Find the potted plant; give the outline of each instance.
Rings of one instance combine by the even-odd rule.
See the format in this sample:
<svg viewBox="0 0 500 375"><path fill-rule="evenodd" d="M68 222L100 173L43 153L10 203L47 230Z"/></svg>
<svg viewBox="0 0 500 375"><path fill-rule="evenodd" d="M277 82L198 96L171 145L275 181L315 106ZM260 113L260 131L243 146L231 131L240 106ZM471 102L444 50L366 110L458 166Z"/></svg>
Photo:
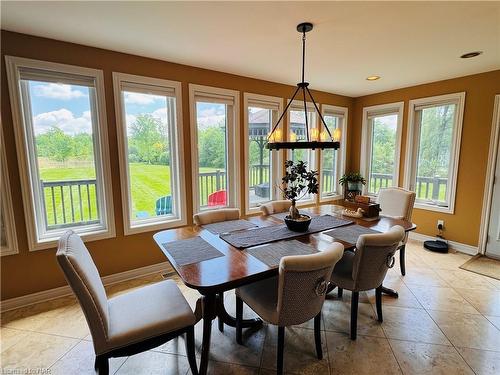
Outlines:
<svg viewBox="0 0 500 375"><path fill-rule="evenodd" d="M280 189L286 199L290 200L292 204L290 208L289 213L285 218L285 223L290 230L302 232L307 231L311 221L311 217L308 215L304 215L300 214L296 206L296 201L299 200L308 194L317 194L319 190L318 175L317 171L308 171L306 162L298 161L295 163L291 160L287 160L285 163L286 170L285 175L282 179L282 183Z"/></svg>
<svg viewBox="0 0 500 375"><path fill-rule="evenodd" d="M344 186L344 189L346 186L348 191L361 191L362 189L362 185L366 185L366 181L364 177L358 172L350 172L346 174L345 174L339 179L339 183Z"/></svg>

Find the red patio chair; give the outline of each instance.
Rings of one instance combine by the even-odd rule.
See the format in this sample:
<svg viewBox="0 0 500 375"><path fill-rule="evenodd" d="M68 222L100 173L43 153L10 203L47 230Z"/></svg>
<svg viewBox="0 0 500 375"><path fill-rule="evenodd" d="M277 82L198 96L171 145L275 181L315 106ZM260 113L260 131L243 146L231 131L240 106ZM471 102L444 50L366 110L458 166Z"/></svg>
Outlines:
<svg viewBox="0 0 500 375"><path fill-rule="evenodd" d="M213 193L208 196L208 206L226 206L226 191L224 190L220 190Z"/></svg>

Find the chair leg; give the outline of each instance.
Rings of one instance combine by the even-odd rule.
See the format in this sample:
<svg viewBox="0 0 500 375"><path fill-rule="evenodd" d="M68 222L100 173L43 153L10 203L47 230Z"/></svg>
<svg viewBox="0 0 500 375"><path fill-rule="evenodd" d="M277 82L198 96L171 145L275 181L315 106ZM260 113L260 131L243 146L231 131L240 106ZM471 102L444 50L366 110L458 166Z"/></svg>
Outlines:
<svg viewBox="0 0 500 375"><path fill-rule="evenodd" d="M382 307L382 286L380 286L376 288L376 305L378 320L379 322L383 322Z"/></svg>
<svg viewBox="0 0 500 375"><path fill-rule="evenodd" d="M242 330L243 310L243 300L238 296L236 296L236 342L241 345L242 343Z"/></svg>
<svg viewBox="0 0 500 375"><path fill-rule="evenodd" d="M219 316L218 319L218 328L220 332L223 332L224 330L224 322L221 316ZM221 293L219 293L220 302L223 306L224 304L224 294L222 291Z"/></svg>
<svg viewBox="0 0 500 375"><path fill-rule="evenodd" d="M343 289L339 287L338 288L338 298L339 298L341 299L343 295Z"/></svg>
<svg viewBox="0 0 500 375"><path fill-rule="evenodd" d="M96 356L95 361L94 367L98 374L101 375L109 375L109 362L107 357L101 356Z"/></svg>
<svg viewBox="0 0 500 375"><path fill-rule="evenodd" d="M358 308L359 292L354 292L353 290L352 294L351 303L351 338L352 340L356 340L357 334L357 322Z"/></svg>
<svg viewBox="0 0 500 375"><path fill-rule="evenodd" d="M406 273L405 266L405 245L402 245L400 249L400 265L401 273L404 277Z"/></svg>
<svg viewBox="0 0 500 375"><path fill-rule="evenodd" d="M284 354L284 343L285 331L285 327L278 327L278 338L277 359L277 373L278 375L282 375L283 374Z"/></svg>
<svg viewBox="0 0 500 375"><path fill-rule="evenodd" d="M314 321L314 330L315 342L317 357L320 360L324 359L323 358L322 348L321 337L321 311L315 316Z"/></svg>
<svg viewBox="0 0 500 375"><path fill-rule="evenodd" d="M195 347L194 326L190 327L189 327L186 333L186 338L185 343L188 360L192 375L198 375L198 371L196 362Z"/></svg>

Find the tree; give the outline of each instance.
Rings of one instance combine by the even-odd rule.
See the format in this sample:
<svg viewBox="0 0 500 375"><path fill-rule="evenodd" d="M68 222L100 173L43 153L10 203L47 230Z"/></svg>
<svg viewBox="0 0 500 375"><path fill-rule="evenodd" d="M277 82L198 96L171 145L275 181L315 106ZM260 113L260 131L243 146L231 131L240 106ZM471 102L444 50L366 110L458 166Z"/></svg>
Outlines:
<svg viewBox="0 0 500 375"><path fill-rule="evenodd" d="M226 154L225 150L226 146L225 129L223 126L213 126L199 131L198 141L199 163L200 167L221 168L225 168L226 162Z"/></svg>
<svg viewBox="0 0 500 375"><path fill-rule="evenodd" d="M53 126L45 133L36 137L37 152L38 156L47 157L54 160L62 162L66 161L73 153L73 140L72 136L65 134L58 126Z"/></svg>
<svg viewBox="0 0 500 375"><path fill-rule="evenodd" d="M162 125L160 120L149 114L141 114L131 126L131 135L129 141L130 146L129 151L133 146L137 152L137 155L140 161L150 164L155 164L160 161L162 154L167 153L167 139L162 137L161 130Z"/></svg>

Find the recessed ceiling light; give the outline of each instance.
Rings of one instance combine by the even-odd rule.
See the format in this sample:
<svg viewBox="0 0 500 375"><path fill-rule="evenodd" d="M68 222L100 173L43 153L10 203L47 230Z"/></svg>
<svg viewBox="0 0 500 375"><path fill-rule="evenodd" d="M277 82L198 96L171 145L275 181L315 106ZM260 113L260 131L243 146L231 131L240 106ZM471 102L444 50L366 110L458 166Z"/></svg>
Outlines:
<svg viewBox="0 0 500 375"><path fill-rule="evenodd" d="M460 56L460 57L464 59L476 57L482 54L484 52L482 51L474 51L472 52L466 53Z"/></svg>
<svg viewBox="0 0 500 375"><path fill-rule="evenodd" d="M380 79L382 77L375 75L371 76L370 76L366 78L366 80L373 81Z"/></svg>

